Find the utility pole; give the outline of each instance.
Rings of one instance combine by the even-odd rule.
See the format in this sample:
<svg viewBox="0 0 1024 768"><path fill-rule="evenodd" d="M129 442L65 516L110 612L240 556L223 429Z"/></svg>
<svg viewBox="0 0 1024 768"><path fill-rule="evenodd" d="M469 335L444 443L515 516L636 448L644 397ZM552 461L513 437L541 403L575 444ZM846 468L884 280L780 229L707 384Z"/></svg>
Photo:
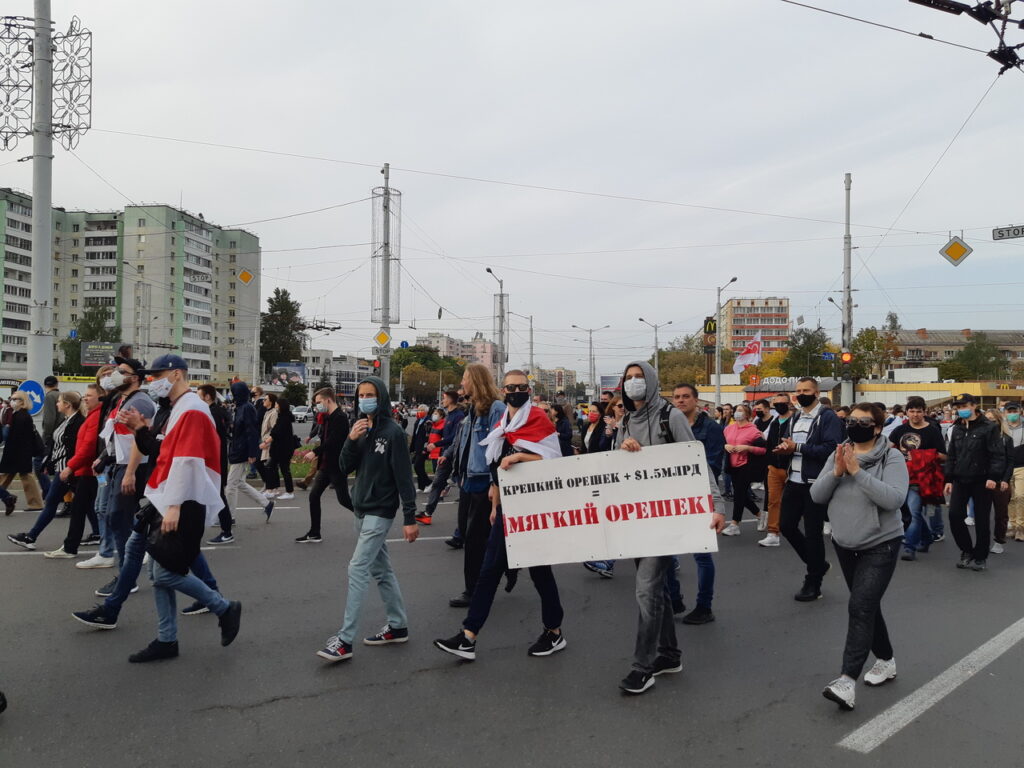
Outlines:
<svg viewBox="0 0 1024 768"><path fill-rule="evenodd" d="M652 323L641 317L639 321L648 325L654 329L654 365L659 381L659 388L660 386L660 372L659 349L658 332L659 328L672 324L671 320L661 324Z"/></svg>
<svg viewBox="0 0 1024 768"><path fill-rule="evenodd" d="M583 328L573 323L572 327L587 332L588 336L589 358L589 383L592 396L596 396L596 373L595 360L593 346L593 335L595 331L606 329L611 326L607 325L597 328Z"/></svg>
<svg viewBox="0 0 1024 768"><path fill-rule="evenodd" d="M382 293L382 321L381 330L390 336L390 312L391 268L390 225L391 206L389 176L389 163L385 163L381 172L384 176L382 230L383 235L382 248L382 271L381 275ZM386 386L390 387L390 341L380 355L380 375Z"/></svg>
<svg viewBox="0 0 1024 768"><path fill-rule="evenodd" d="M851 352L852 336L852 313L853 305L852 301L851 270L852 251L851 224L851 197L852 177L850 173L846 173L844 178L845 194L845 224L843 266L843 312L842 335L842 352ZM854 384L851 377L850 381L842 380L841 385L841 400L843 404L851 404L855 403Z"/></svg>
<svg viewBox="0 0 1024 768"><path fill-rule="evenodd" d="M737 281L737 277L732 277L725 285L717 288L716 298L715 357L715 405L717 409L721 404L721 383L720 379L721 375L721 294L723 290L731 284Z"/></svg>
<svg viewBox="0 0 1024 768"><path fill-rule="evenodd" d="M495 310L497 331L498 363L497 378L500 382L503 376L507 359L507 353L505 341L506 332L505 328L507 308L506 305L506 297L503 287L503 279L497 277L490 267L486 267L486 272L490 274L499 284L499 293L496 298Z"/></svg>
<svg viewBox="0 0 1024 768"><path fill-rule="evenodd" d="M260 383L257 378L258 374L258 363L260 356L259 342L260 324L260 320L257 317L254 329L253 352L252 372L251 385L252 387Z"/></svg>
<svg viewBox="0 0 1024 768"><path fill-rule="evenodd" d="M535 376L534 345L534 336L533 315L526 316L509 310L508 314L516 316L525 319L529 320L529 374Z"/></svg>

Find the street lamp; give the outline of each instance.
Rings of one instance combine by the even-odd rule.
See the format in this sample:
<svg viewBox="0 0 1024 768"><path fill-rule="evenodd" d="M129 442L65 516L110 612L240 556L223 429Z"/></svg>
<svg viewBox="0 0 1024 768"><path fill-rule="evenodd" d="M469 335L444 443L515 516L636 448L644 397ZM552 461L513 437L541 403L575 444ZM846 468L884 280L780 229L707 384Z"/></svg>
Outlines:
<svg viewBox="0 0 1024 768"><path fill-rule="evenodd" d="M498 351L499 355L498 368L498 379L500 380L504 372L504 366L506 362L505 337L505 296L503 286L503 280L496 275L489 266L485 271L492 276L499 284L498 304L497 308L498 332Z"/></svg>
<svg viewBox="0 0 1024 768"><path fill-rule="evenodd" d="M593 346L593 332L609 328L610 324L597 328L589 329L573 324L572 328L582 330L588 332L589 356L589 372L590 388L593 396L596 394L596 376Z"/></svg>
<svg viewBox="0 0 1024 768"><path fill-rule="evenodd" d="M660 387L660 376L659 353L658 330L662 327L672 324L671 320L661 324L650 323L640 316L639 321L648 325L654 329L654 364Z"/></svg>
<svg viewBox="0 0 1024 768"><path fill-rule="evenodd" d="M721 404L721 335L720 323L721 321L721 294L723 290L733 283L737 281L738 277L732 277L726 284L717 288L716 305L715 348L715 404L717 409Z"/></svg>

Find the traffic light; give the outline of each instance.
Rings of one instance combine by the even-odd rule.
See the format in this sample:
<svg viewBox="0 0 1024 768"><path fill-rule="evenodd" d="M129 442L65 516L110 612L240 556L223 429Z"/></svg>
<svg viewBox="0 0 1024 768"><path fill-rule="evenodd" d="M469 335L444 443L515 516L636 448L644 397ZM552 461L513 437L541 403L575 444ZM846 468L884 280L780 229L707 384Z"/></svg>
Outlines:
<svg viewBox="0 0 1024 768"><path fill-rule="evenodd" d="M842 365L841 372L843 381L852 381L852 372L851 368L854 357L851 352L842 352L840 356L840 361Z"/></svg>
<svg viewBox="0 0 1024 768"><path fill-rule="evenodd" d="M379 359L377 359L373 361L373 367L376 374L380 371L381 363Z"/></svg>
<svg viewBox="0 0 1024 768"><path fill-rule="evenodd" d="M760 378L757 374L750 376L749 383L752 386L756 386L759 384Z"/></svg>

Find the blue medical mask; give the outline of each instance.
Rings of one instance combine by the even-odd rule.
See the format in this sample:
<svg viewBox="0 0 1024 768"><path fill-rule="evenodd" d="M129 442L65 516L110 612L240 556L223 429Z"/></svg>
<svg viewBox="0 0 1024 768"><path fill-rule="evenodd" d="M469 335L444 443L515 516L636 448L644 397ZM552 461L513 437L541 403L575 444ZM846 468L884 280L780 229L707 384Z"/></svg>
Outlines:
<svg viewBox="0 0 1024 768"><path fill-rule="evenodd" d="M957 414L959 418L965 419L969 419L973 413L973 410L969 408L962 408L957 410Z"/></svg>
<svg viewBox="0 0 1024 768"><path fill-rule="evenodd" d="M368 398L361 398L358 400L359 408L362 413L367 415L375 413L378 407L377 398L375 397Z"/></svg>

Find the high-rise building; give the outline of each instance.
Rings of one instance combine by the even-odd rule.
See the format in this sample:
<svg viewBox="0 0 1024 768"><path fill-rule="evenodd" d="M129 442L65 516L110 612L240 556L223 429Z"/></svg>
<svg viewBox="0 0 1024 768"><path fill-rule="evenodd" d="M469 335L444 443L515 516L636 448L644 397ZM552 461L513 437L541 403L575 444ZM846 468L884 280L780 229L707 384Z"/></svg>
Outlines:
<svg viewBox="0 0 1024 768"><path fill-rule="evenodd" d="M721 342L723 347L740 353L747 343L760 331L762 335L762 352L768 353L787 349L790 330L790 308L789 299L784 297L763 297L761 298L731 298L722 306L721 323Z"/></svg>
<svg viewBox="0 0 1024 768"><path fill-rule="evenodd" d="M498 372L498 352L497 345L492 341L485 339L482 332L477 331L470 341L465 341L437 332L430 332L425 336L419 336L416 340L416 345L429 347L435 350L442 357L461 359L471 363L480 363L484 365L493 373Z"/></svg>
<svg viewBox="0 0 1024 768"><path fill-rule="evenodd" d="M577 371L559 367L551 369L538 369L535 373L535 384L538 391L548 397L552 397L558 392L574 387L577 382Z"/></svg>
<svg viewBox="0 0 1024 768"><path fill-rule="evenodd" d="M260 279L261 255L258 237L242 229L225 229L205 221L203 216L165 205L129 206L120 211L100 212L54 210L53 310L56 339L67 338L86 308L97 306L110 308L109 327L120 327L122 340L133 344L136 355L151 360L165 351L177 352L189 363L191 379L226 384L235 374L250 379L259 367ZM31 289L31 196L4 188L0 192L0 219L5 222L5 239L0 245L4 266L3 338L0 347L0 375L16 377L25 375Z"/></svg>

